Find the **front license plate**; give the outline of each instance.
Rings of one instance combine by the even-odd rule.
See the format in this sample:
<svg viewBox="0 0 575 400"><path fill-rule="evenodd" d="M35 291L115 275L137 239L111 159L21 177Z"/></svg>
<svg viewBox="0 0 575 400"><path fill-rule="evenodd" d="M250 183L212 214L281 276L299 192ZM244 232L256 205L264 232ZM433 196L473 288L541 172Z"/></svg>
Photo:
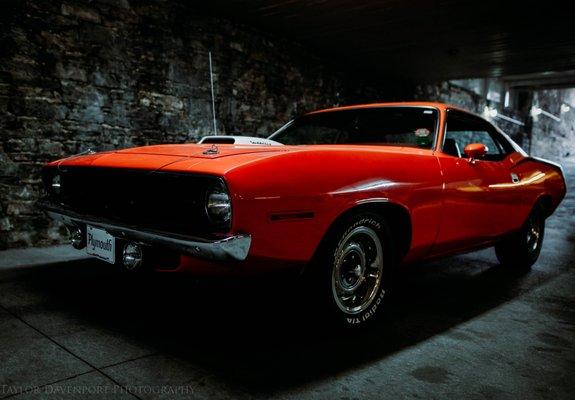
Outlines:
<svg viewBox="0 0 575 400"><path fill-rule="evenodd" d="M104 230L87 225L86 230L86 236L87 244L86 253L113 264L115 261L115 238Z"/></svg>

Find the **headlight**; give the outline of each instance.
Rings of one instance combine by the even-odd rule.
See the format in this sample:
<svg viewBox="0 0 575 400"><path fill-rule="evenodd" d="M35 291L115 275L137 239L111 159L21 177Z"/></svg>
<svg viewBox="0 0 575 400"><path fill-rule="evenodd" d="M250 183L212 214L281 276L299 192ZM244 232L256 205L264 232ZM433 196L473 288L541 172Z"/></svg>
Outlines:
<svg viewBox="0 0 575 400"><path fill-rule="evenodd" d="M219 183L208 191L206 202L206 210L209 217L214 223L221 224L228 224L231 220L231 201L226 188L223 183Z"/></svg>
<svg viewBox="0 0 575 400"><path fill-rule="evenodd" d="M50 191L55 194L58 195L61 193L61 177L59 174L55 174L57 175L54 175L50 184Z"/></svg>

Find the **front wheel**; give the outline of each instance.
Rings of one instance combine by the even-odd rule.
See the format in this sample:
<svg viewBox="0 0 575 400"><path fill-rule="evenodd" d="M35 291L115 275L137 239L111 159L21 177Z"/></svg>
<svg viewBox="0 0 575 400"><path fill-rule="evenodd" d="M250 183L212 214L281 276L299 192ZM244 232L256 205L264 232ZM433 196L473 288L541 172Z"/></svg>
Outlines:
<svg viewBox="0 0 575 400"><path fill-rule="evenodd" d="M315 287L322 303L326 305L335 321L346 326L362 326L373 320L381 313L384 300L387 296L390 286L391 273L394 262L392 239L388 225L379 215L371 213L361 213L351 216L334 228L327 239L318 263L315 267L319 269Z"/></svg>
<svg viewBox="0 0 575 400"><path fill-rule="evenodd" d="M536 262L540 253L543 241L545 228L545 215L542 207L538 203L532 211L527 220L519 231L510 237L504 240L495 246L496 255L501 265L508 268L519 269L528 269Z"/></svg>

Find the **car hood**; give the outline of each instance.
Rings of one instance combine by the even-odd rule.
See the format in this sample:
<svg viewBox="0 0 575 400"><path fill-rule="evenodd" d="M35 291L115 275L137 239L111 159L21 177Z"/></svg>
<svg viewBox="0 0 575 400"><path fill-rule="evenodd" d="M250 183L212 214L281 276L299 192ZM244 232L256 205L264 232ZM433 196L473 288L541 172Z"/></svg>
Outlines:
<svg viewBox="0 0 575 400"><path fill-rule="evenodd" d="M204 145L192 144L175 144L173 145L158 145L132 148L121 150L74 156L53 162L49 165L64 167L94 167L144 169L155 170L163 168L180 161L186 161L187 168L207 160L254 154L264 154L288 150L281 146L235 145L223 145L213 146L209 144Z"/></svg>
<svg viewBox="0 0 575 400"><path fill-rule="evenodd" d="M355 154L360 152L397 153L420 153L425 150L410 148L390 146L332 145L284 146L219 144L215 146L208 144L204 145L194 144L175 144L173 145L155 145L87 155L73 156L50 164L64 167L75 166L159 170L224 175L229 171L238 167L265 159L286 156L296 153L302 154L300 161L305 163L308 159L304 154L316 154L351 152Z"/></svg>
<svg viewBox="0 0 575 400"><path fill-rule="evenodd" d="M255 153L275 152L287 149L282 146L258 145L236 145L220 144L216 145L208 144L173 144L169 145L157 145L133 148L117 151L118 154L158 155L210 159L214 159L231 156Z"/></svg>
<svg viewBox="0 0 575 400"><path fill-rule="evenodd" d="M341 165L351 162L355 162L360 154L376 153L384 157L391 157L395 158L399 155L411 154L415 156L425 154L430 154L432 150L395 146L353 145L311 145L291 146L287 145L279 146L249 146L217 145L220 153L216 155L189 156L162 168L163 171L210 174L226 176L230 171L241 169L246 166L258 163L262 165L271 165L267 162L277 162L286 167L285 171L289 170L290 166L299 165L305 168L313 168L314 163L324 161L328 163L332 160L341 160ZM281 162L290 159L289 164Z"/></svg>

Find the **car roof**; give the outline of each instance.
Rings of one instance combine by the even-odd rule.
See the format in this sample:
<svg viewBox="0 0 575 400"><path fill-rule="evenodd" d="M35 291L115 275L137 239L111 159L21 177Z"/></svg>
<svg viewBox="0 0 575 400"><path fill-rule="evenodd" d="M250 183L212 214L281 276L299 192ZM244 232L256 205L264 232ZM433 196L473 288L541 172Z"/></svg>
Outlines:
<svg viewBox="0 0 575 400"><path fill-rule="evenodd" d="M429 107L436 108L440 110L454 109L457 110L473 114L473 113L468 110L452 105L439 102L385 102L381 103L372 103L353 105L336 107L318 110L304 114L307 115L328 112L343 110L363 109L368 108L395 107Z"/></svg>

